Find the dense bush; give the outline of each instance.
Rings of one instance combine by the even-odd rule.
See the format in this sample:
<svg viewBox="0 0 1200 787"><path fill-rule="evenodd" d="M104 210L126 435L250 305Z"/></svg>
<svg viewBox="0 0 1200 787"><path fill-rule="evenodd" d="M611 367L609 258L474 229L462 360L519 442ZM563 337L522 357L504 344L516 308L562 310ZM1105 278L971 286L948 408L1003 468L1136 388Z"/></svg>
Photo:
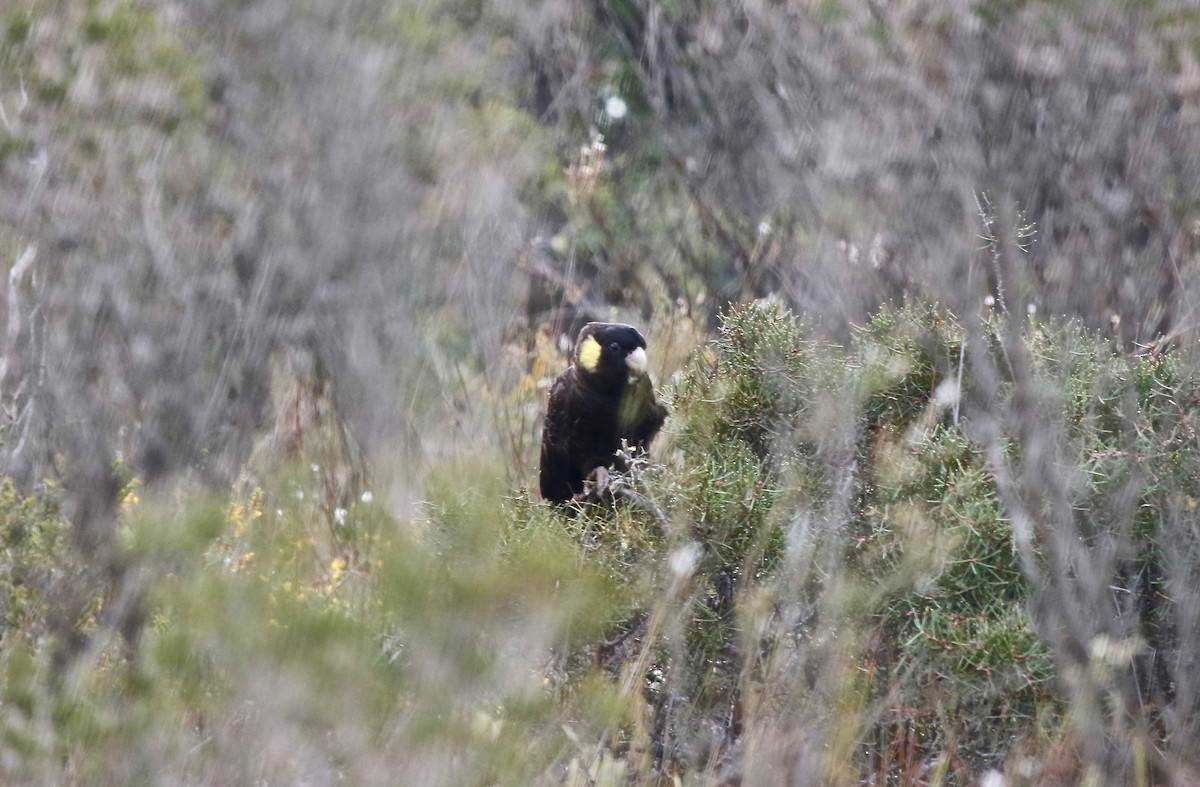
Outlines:
<svg viewBox="0 0 1200 787"><path fill-rule="evenodd" d="M1158 548L1174 504L1161 495L1187 489L1196 460L1162 446L1182 444L1172 424L1187 412L1186 382L1172 356L1121 357L1108 342L1075 329L1031 324L1022 330L1038 387L1062 392L1061 409L1046 412L1079 474L1065 488L1081 518L1083 552L1069 569L1054 565L1049 529L1036 532L1027 555L1012 527L1002 464L1025 461L1040 447L1018 432L1004 434L998 455L986 440L988 420L1022 399L1021 381L1010 376L987 402L966 365L967 330L944 311L881 312L844 348L815 340L785 310L766 304L732 309L713 344L700 349L670 391L674 412L663 467L639 476L639 492L655 504L591 512L568 526L591 561L634 590L622 619L613 620L600 662L611 671L641 669L659 767L743 773L756 728L788 729L782 741L851 735L836 772L850 766L904 781L933 770L964 783L991 766L1053 782L1053 742L1074 740L1086 731L1071 711L1078 669L1130 678L1141 687L1140 701L1122 706L1126 717L1158 729L1175 701L1171 668L1180 609L1166 591L1167 562ZM1093 656L1074 663L1047 632L1064 613L1104 620L1084 643ZM1074 573L1120 543L1124 556L1103 565L1111 593L1068 602L1054 594L1095 579ZM1134 773L1129 738L1083 769ZM1006 317L988 316L980 352L996 353ZM822 729L821 703L839 706L844 729ZM781 697L809 707L810 715L780 706ZM1041 571L1029 573L1021 560L1030 555ZM1192 543L1193 535L1174 531L1176 543ZM760 752L754 767L773 772ZM1172 468L1154 466L1169 456Z"/></svg>
<svg viewBox="0 0 1200 787"><path fill-rule="evenodd" d="M1195 291L1198 276L1196 14L1189 0L966 3L732 3L290 0L61 0L0 8L0 257L7 261L0 311L0 549L0 774L12 782L382 782L413 773L424 783L968 782L995 766L1015 783L1197 783L1198 654ZM618 503L563 518L529 497L545 391L580 323L595 318L637 322L649 338L653 372L675 413L653 454L613 487Z"/></svg>
<svg viewBox="0 0 1200 787"><path fill-rule="evenodd" d="M1175 354L1123 357L1107 342L1072 327L1025 325L1020 333L1056 452L1010 428L990 442L989 421L1025 397L1016 346L1006 345L1012 372L989 392L968 363L975 346L990 355L1010 339L1007 317L987 316L976 335L939 310L882 311L846 345L824 343L776 303L731 309L714 341L698 349L665 393L674 413L656 450L615 481L616 501L567 515L509 487L492 461L468 461L432 475L418 516L407 526L386 515L369 488L344 505L327 509L328 472L318 463L265 464L223 504L194 488L164 495L130 480L121 493L115 593L67 538L53 487L29 498L8 487L2 502L5 550L3 769L10 781L176 780L201 783L255 778L388 781L398 769L433 782L655 783L672 774L704 781L810 778L850 784L865 779L969 783L987 768L1004 769L1015 783L1057 783L1104 773L1157 783L1189 772L1194 639L1190 625L1198 451L1191 416L1200 388ZM1065 526L1047 505L1024 543L1018 524L1036 489L1014 475L1051 455L1071 462L1043 466L1073 514ZM64 627L64 598L79 615Z"/></svg>

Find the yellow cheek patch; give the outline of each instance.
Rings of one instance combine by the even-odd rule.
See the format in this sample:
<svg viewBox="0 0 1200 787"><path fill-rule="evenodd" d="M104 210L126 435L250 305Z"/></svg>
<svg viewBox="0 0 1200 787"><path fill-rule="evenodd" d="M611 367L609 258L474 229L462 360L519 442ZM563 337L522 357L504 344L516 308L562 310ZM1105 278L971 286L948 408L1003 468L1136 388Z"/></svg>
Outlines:
<svg viewBox="0 0 1200 787"><path fill-rule="evenodd" d="M592 336L588 336L579 347L577 351L578 362L582 368L589 372L594 372L598 365L600 358L602 349L599 343Z"/></svg>

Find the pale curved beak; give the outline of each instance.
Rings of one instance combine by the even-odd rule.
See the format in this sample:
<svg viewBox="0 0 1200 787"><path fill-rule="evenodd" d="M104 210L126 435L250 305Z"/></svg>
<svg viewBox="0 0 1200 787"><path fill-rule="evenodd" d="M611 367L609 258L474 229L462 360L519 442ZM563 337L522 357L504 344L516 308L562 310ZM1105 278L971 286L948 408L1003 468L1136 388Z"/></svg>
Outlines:
<svg viewBox="0 0 1200 787"><path fill-rule="evenodd" d="M634 350L626 356L626 363L629 371L632 376L640 376L646 373L648 364L647 357L644 349L639 347Z"/></svg>

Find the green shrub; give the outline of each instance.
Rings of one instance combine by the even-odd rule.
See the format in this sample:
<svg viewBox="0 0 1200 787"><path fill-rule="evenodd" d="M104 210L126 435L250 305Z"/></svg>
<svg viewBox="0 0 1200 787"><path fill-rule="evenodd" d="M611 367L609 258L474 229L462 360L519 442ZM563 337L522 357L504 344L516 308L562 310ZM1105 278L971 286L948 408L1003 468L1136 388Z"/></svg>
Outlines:
<svg viewBox="0 0 1200 787"><path fill-rule="evenodd" d="M953 317L929 309L881 312L844 347L811 340L802 324L773 303L735 308L664 393L673 411L660 445L617 484L616 503L565 513L510 487L505 470L486 458L435 463L414 521L398 523L366 492L329 512L323 475L307 465L260 467L260 484L223 501L193 490L145 493L134 478L124 488L114 553L125 578L111 588L74 553L53 492L27 497L7 483L0 492L3 708L0 718L0 765L11 782L100 781L385 780L399 769L429 769L456 783L658 782L669 773L704 783L736 772L765 781L792 767L838 784L869 778L893 784L932 768L947 783L965 783L1017 751L1038 757L1072 739L1082 679L1115 686L1127 660L1151 696L1164 699L1163 672L1143 655L1185 653L1190 641L1178 624L1197 545L1197 378L1173 355L1124 358L1094 336L1055 327L1028 327L1032 378L1047 391L1040 410L1062 453L1082 549L1118 546L1112 580L1131 596L1132 636L1116 641L1085 676L1070 674L1044 627L1045 590L1026 577L1010 524L1011 490L1002 490L978 427L996 401L1017 395L1014 379L988 400L964 369L957 394L964 335ZM90 603L73 624L81 644L64 668L54 655L63 624L54 616L64 582ZM141 598L145 624L134 638L107 629L102 612L126 596ZM1002 434L1004 461L1018 463L1033 450L1013 431ZM1051 567L1043 528L1034 543L1041 571ZM295 759L280 741L304 741L306 757Z"/></svg>
<svg viewBox="0 0 1200 787"><path fill-rule="evenodd" d="M45 631L46 596L56 575L61 571L66 542L66 530L59 513L56 496L50 492L37 495L26 495L19 492L11 480L5 479L0 487L0 544L5 558L0 568L0 647L12 636L35 636Z"/></svg>

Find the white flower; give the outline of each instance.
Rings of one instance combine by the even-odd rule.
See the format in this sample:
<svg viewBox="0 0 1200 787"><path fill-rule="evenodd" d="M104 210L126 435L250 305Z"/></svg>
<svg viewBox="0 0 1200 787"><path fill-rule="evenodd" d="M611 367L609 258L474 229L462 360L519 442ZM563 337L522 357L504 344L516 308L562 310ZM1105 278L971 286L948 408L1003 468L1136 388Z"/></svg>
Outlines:
<svg viewBox="0 0 1200 787"><path fill-rule="evenodd" d="M608 98L605 104L605 112L612 120L620 120L626 115L628 110L626 102L619 96L613 95Z"/></svg>
<svg viewBox="0 0 1200 787"><path fill-rule="evenodd" d="M682 578L690 575L694 569L700 557L701 547L694 542L690 542L673 551L669 558L669 565L672 572L678 577Z"/></svg>
<svg viewBox="0 0 1200 787"><path fill-rule="evenodd" d="M1007 783L1002 773L995 770L988 770L981 775L979 781L980 787L1004 787Z"/></svg>
<svg viewBox="0 0 1200 787"><path fill-rule="evenodd" d="M338 507L334 511L334 520L339 525L344 525L347 514L347 509Z"/></svg>
<svg viewBox="0 0 1200 787"><path fill-rule="evenodd" d="M935 401L943 407L956 405L959 402L961 394L960 388L957 379L950 377L946 377L936 388L934 394Z"/></svg>
<svg viewBox="0 0 1200 787"><path fill-rule="evenodd" d="M365 504L370 504L373 500L373 493L369 490L363 492L360 499Z"/></svg>

